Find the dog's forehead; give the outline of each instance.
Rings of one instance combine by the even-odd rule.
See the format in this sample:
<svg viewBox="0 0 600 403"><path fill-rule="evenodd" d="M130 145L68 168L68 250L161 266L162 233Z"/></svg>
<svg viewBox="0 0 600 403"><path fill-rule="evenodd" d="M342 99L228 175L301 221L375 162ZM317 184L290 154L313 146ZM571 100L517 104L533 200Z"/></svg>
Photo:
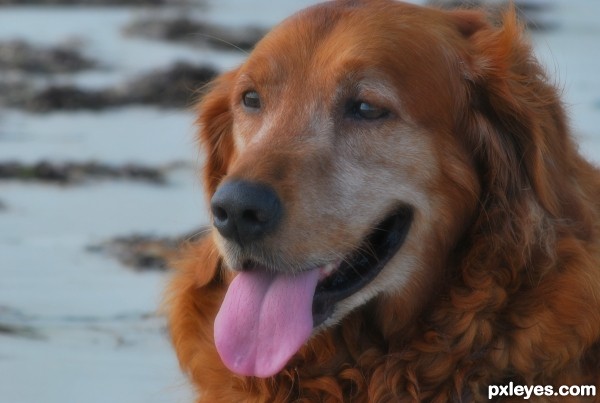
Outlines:
<svg viewBox="0 0 600 403"><path fill-rule="evenodd" d="M280 80L297 79L300 74L304 79L316 75L320 78L332 78L331 74L359 73L363 70L388 69L393 66L395 76L402 76L403 69L409 71L415 67L414 59L426 57L426 53L435 51L437 37L443 36L436 32L437 28L444 30L449 24L445 21L443 12L401 2L382 0L361 1L330 1L303 10L284 21L270 32L257 46L241 69L256 80L268 78L270 86ZM423 42L431 41L433 46L423 47Z"/></svg>

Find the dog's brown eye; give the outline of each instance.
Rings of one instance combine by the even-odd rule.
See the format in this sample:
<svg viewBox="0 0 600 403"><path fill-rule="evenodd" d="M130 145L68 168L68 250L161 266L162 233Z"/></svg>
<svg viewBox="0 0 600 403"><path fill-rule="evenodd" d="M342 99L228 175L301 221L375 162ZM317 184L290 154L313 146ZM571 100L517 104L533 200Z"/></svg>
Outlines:
<svg viewBox="0 0 600 403"><path fill-rule="evenodd" d="M252 109L260 109L261 105L261 103L259 95L256 91L249 91L245 93L244 93L242 97L242 101L245 107Z"/></svg>
<svg viewBox="0 0 600 403"><path fill-rule="evenodd" d="M358 119L373 120L382 118L388 115L388 110L375 106L367 102L359 101L355 101L351 103L350 112L353 117Z"/></svg>

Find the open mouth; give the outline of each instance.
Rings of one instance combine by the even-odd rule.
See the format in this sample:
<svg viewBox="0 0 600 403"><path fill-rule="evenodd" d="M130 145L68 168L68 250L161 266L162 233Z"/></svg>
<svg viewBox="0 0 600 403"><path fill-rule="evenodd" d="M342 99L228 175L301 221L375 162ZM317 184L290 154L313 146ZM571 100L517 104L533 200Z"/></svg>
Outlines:
<svg viewBox="0 0 600 403"><path fill-rule="evenodd" d="M411 224L413 216L412 210L407 207L403 207L378 224L375 228L351 254L344 258L337 268L328 265L317 285L314 296L312 308L313 316L313 326L316 327L322 323L332 314L336 303L350 296L365 286L375 278L401 247L405 239Z"/></svg>
<svg viewBox="0 0 600 403"><path fill-rule="evenodd" d="M215 320L214 329L215 345L225 365L235 373L249 376L268 377L278 373L308 339L315 329L329 318L334 310L335 304L362 289L378 275L403 244L412 221L413 211L406 207L398 210L378 224L359 246L339 263L332 263L294 273L268 270L255 263L241 270L230 284Z"/></svg>

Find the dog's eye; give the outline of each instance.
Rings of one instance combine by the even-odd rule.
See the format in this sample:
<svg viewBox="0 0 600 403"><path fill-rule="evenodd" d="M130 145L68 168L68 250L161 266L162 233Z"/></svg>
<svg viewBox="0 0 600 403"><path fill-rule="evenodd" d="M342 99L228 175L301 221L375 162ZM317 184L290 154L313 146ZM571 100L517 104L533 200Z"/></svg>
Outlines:
<svg viewBox="0 0 600 403"><path fill-rule="evenodd" d="M384 109L363 101L353 101L350 105L349 111L352 117L359 119L370 120L374 120L382 118L388 115L388 110Z"/></svg>
<svg viewBox="0 0 600 403"><path fill-rule="evenodd" d="M260 97L258 93L255 91L248 91L243 94L242 99L244 106L250 109L260 109L261 105Z"/></svg>

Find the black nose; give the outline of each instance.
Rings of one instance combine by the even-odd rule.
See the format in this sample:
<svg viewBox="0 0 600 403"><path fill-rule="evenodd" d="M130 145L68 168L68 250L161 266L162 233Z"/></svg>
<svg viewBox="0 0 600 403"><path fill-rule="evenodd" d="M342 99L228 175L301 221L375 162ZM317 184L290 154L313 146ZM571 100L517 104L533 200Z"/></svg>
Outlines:
<svg viewBox="0 0 600 403"><path fill-rule="evenodd" d="M243 245L258 240L266 234L276 228L282 215L282 205L277 193L270 187L263 184L239 180L227 182L219 186L211 201L211 208L213 215L213 223L222 236Z"/></svg>

